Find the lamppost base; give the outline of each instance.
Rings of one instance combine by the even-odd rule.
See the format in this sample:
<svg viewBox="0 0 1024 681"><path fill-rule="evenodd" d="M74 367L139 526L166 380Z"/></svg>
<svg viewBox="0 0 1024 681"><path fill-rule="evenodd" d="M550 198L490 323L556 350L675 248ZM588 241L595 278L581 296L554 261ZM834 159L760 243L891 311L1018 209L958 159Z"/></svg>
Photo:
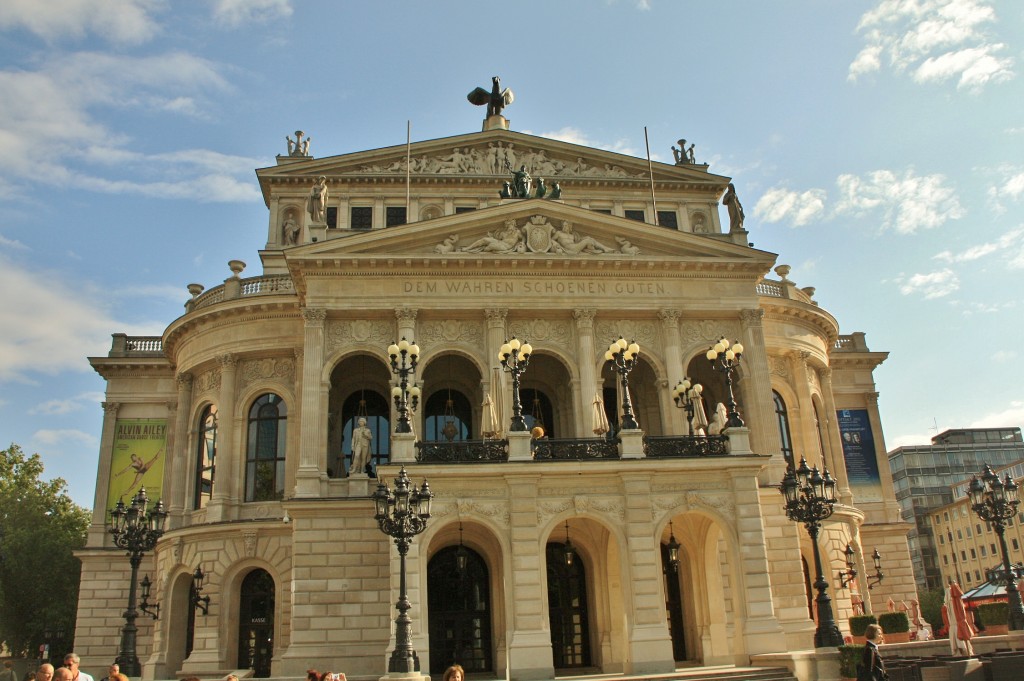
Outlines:
<svg viewBox="0 0 1024 681"><path fill-rule="evenodd" d="M386 676L379 677L380 681L430 681L431 677L429 675L418 672L388 672Z"/></svg>
<svg viewBox="0 0 1024 681"><path fill-rule="evenodd" d="M830 626L820 627L815 631L814 642L815 648L820 648L837 647L844 644L843 635L834 623Z"/></svg>

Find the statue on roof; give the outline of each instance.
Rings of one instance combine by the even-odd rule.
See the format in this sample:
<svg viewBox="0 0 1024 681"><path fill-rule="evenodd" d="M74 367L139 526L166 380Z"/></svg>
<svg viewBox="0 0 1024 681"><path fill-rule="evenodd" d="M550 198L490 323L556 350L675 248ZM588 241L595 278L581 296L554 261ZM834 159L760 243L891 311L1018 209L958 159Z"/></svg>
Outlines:
<svg viewBox="0 0 1024 681"><path fill-rule="evenodd" d="M473 104L478 106L487 105L487 117L500 115L504 107L510 104L514 101L514 95L510 88L500 89L500 78L496 76L492 78L492 88L489 93L485 88L477 87L467 95L467 99Z"/></svg>
<svg viewBox="0 0 1024 681"><path fill-rule="evenodd" d="M721 202L727 209L730 221L730 233L742 231L745 217L743 208L737 196L735 187L733 183L729 183L728 188Z"/></svg>
<svg viewBox="0 0 1024 681"><path fill-rule="evenodd" d="M312 223L317 224L326 222L326 207L328 199L327 177L321 176L314 184L309 193L306 206L308 212Z"/></svg>
<svg viewBox="0 0 1024 681"><path fill-rule="evenodd" d="M289 136L285 135L288 147L288 155L293 156L304 157L309 156L309 146L311 141L311 137L306 137L305 141L303 137L305 133L300 130L295 131L296 139L294 140Z"/></svg>

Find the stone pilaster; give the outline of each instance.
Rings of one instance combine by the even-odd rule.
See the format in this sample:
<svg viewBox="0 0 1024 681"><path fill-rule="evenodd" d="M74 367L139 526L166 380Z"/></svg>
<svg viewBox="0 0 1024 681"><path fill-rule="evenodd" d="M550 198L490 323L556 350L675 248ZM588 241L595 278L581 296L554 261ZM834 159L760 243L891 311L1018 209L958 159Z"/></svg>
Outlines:
<svg viewBox="0 0 1024 681"><path fill-rule="evenodd" d="M217 356L221 371L221 380L218 410L216 477L214 481L212 497L207 507L207 522L215 522L229 519L230 510L240 499L239 493L244 483L244 457L241 450L235 443L236 431L238 427L236 415L236 380L238 359L236 355L228 353Z"/></svg>
<svg viewBox="0 0 1024 681"><path fill-rule="evenodd" d="M577 331L579 382L579 398L577 406L578 412L582 418L576 418L577 437L590 437L594 436L592 420L593 402L597 393L597 387L595 371L596 359L594 341L594 321L596 310L588 308L578 308L573 311Z"/></svg>
<svg viewBox="0 0 1024 681"><path fill-rule="evenodd" d="M666 370L668 390L659 396L659 401L668 406L662 412L669 414L666 423L670 424L667 433L688 434L688 424L686 424L685 409L676 408L672 400L670 391L685 377L685 371L682 364L681 337L679 327L680 311L671 309L664 309L659 311L658 316L662 323L664 342L664 351L663 359Z"/></svg>
<svg viewBox="0 0 1024 681"><path fill-rule="evenodd" d="M170 465L165 468L164 496L169 498L169 529L180 527L186 504L187 492L190 486L188 444L189 446L189 423L192 398L193 375L187 372L181 372L176 376L177 388L177 398L175 416L167 448L170 458Z"/></svg>
<svg viewBox="0 0 1024 681"><path fill-rule="evenodd" d="M326 455L324 412L320 407L322 394L321 377L324 359L324 331L326 310L305 308L302 312L304 324L301 407L302 412L299 465L296 475L295 497L319 497L321 474L327 475L321 464Z"/></svg>
<svg viewBox="0 0 1024 681"><path fill-rule="evenodd" d="M794 377L794 388L797 398L797 404L787 404L791 434L793 439L794 458L798 461L801 456L806 457L811 465L820 465L823 461L832 467L818 446L813 415L814 411L813 398L811 393L809 375L814 369L807 364L811 354L806 351L798 351L790 354L789 358Z"/></svg>
<svg viewBox="0 0 1024 681"><path fill-rule="evenodd" d="M827 434L827 445L833 454L833 459L830 463L830 469L836 479L840 502L845 505L851 505L853 501L852 494L845 465L845 459L843 454L841 433L838 428L837 413L832 382L832 371L831 367L825 367L819 373L820 380L826 414L824 414L825 424L823 435ZM880 471L888 471L888 463L887 459L882 462L884 467L879 468ZM891 484L891 476L883 475L883 478L889 479Z"/></svg>
<svg viewBox="0 0 1024 681"><path fill-rule="evenodd" d="M94 547L102 547L107 536L105 526L108 510L109 483L111 474L112 450L115 433L117 416L120 406L118 402L102 402L104 414L100 444L96 491L91 523L89 528L87 546Z"/></svg>
<svg viewBox="0 0 1024 681"><path fill-rule="evenodd" d="M770 371L766 349L763 327L764 309L747 309L740 312L744 348L743 359L743 418L751 433L752 448L757 453L773 455L772 465L765 468L761 475L762 484L776 484L782 476L785 464L781 454L773 404Z"/></svg>

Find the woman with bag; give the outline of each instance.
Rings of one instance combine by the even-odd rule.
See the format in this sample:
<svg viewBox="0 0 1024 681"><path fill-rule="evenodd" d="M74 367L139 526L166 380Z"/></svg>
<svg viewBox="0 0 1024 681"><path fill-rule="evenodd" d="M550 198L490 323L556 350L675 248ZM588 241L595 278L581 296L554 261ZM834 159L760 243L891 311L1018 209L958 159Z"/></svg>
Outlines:
<svg viewBox="0 0 1024 681"><path fill-rule="evenodd" d="M869 624L865 632L866 643L864 649L861 663L858 667L858 681L887 681L888 677L882 658L878 650L878 643L884 642L884 635L881 627L877 624Z"/></svg>

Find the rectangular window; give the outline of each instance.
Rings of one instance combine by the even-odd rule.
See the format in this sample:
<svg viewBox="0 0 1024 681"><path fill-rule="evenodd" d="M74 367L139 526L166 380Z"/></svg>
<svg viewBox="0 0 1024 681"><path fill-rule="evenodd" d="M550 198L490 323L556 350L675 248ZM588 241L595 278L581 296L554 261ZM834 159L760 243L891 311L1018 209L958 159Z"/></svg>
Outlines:
<svg viewBox="0 0 1024 681"><path fill-rule="evenodd" d="M372 207L352 207L351 211L350 228L358 230L368 230L372 229L373 212Z"/></svg>
<svg viewBox="0 0 1024 681"><path fill-rule="evenodd" d="M406 207L397 207L390 206L386 208L386 226L388 227L406 224Z"/></svg>
<svg viewBox="0 0 1024 681"><path fill-rule="evenodd" d="M949 562L948 557L947 555L943 555L943 564L947 566L948 566Z"/></svg>
<svg viewBox="0 0 1024 681"><path fill-rule="evenodd" d="M980 572L977 570L975 570L974 575L975 575L975 579L976 581L980 581L981 577L980 576Z"/></svg>
<svg viewBox="0 0 1024 681"><path fill-rule="evenodd" d="M455 214L462 214L474 211L476 210L476 207L466 206L456 206L455 209Z"/></svg>
<svg viewBox="0 0 1024 681"><path fill-rule="evenodd" d="M980 545L980 554L982 557L986 557L987 553L987 549L984 545Z"/></svg>
<svg viewBox="0 0 1024 681"><path fill-rule="evenodd" d="M1014 551L1016 551L1020 549L1020 547L1019 542L1017 538L1012 538L1012 547Z"/></svg>
<svg viewBox="0 0 1024 681"><path fill-rule="evenodd" d="M973 559L977 559L977 555L975 549L973 548L970 549L971 558Z"/></svg>
<svg viewBox="0 0 1024 681"><path fill-rule="evenodd" d="M966 551L965 550L961 550L961 557L963 561L966 561L967 559Z"/></svg>
<svg viewBox="0 0 1024 681"><path fill-rule="evenodd" d="M948 522L949 520L949 516L948 511L947 511L943 513L944 520Z"/></svg>
<svg viewBox="0 0 1024 681"><path fill-rule="evenodd" d="M966 536L969 538L973 537L972 536L972 529L969 527L967 527L966 530Z"/></svg>
<svg viewBox="0 0 1024 681"><path fill-rule="evenodd" d="M678 229L678 222L677 213L674 211L658 211L657 213L659 226L674 229Z"/></svg>
<svg viewBox="0 0 1024 681"><path fill-rule="evenodd" d="M957 538L958 540L962 540L963 539L963 535L961 530L959 529L957 529L956 534L957 534Z"/></svg>
<svg viewBox="0 0 1024 681"><path fill-rule="evenodd" d="M594 209L594 212L610 215L612 214L612 210L610 209Z"/></svg>
<svg viewBox="0 0 1024 681"><path fill-rule="evenodd" d="M940 534L939 537L940 546L945 544L945 538L944 536Z"/></svg>
<svg viewBox="0 0 1024 681"><path fill-rule="evenodd" d="M645 211L643 210L628 209L624 211L624 216L628 219L643 222L645 221Z"/></svg>
<svg viewBox="0 0 1024 681"><path fill-rule="evenodd" d="M990 551L992 555L996 555L996 547L994 543L993 543L991 544L990 545Z"/></svg>
<svg viewBox="0 0 1024 681"><path fill-rule="evenodd" d="M336 207L327 207L326 212L326 221L328 228L337 228L338 208Z"/></svg>
<svg viewBox="0 0 1024 681"><path fill-rule="evenodd" d="M982 529L980 523L979 523L975 525L976 533L977 534L980 536L982 532Z"/></svg>

